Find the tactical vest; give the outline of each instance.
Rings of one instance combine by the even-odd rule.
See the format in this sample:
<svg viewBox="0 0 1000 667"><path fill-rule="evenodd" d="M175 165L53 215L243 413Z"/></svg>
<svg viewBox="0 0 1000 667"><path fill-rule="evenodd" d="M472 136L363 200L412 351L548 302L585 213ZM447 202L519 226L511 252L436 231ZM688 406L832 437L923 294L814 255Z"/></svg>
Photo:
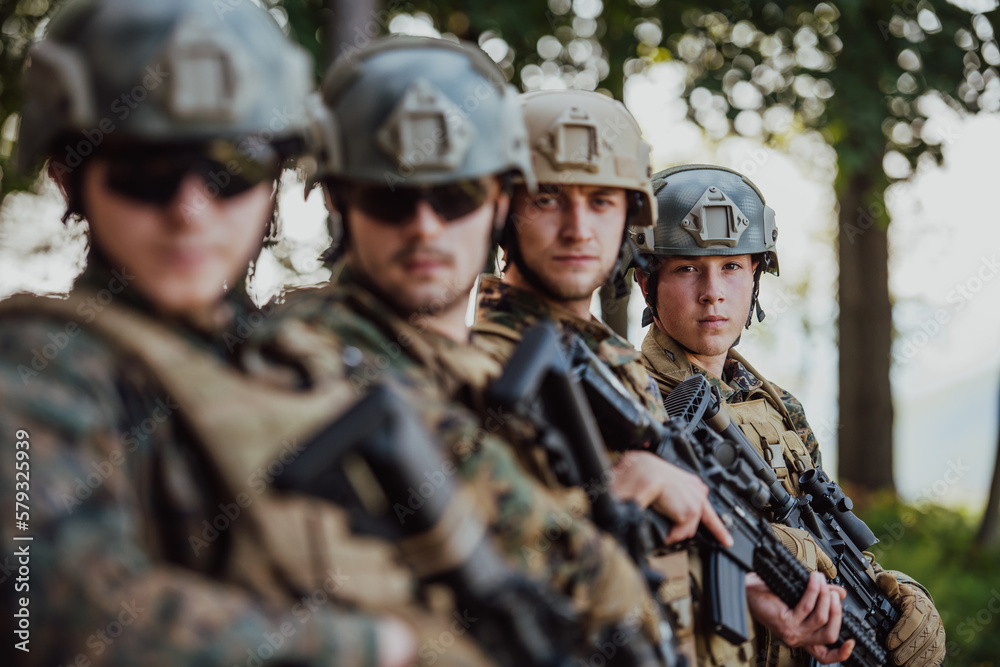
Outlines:
<svg viewBox="0 0 1000 667"><path fill-rule="evenodd" d="M728 353L762 382L762 386L751 391L749 400L725 405L732 419L743 431L775 472L785 489L793 495L799 496L798 478L800 474L813 467L812 460L804 444L792 425L791 419L775 388L768 382L733 349ZM747 666L758 662L768 667L790 667L804 664L810 657L802 650L788 648L775 639L761 625L755 629L760 638L756 651L751 641L736 647L720 637L699 632L699 641L705 640L709 662L699 662L703 665L734 667L740 665ZM653 326L642 345L644 362L665 395L696 372L680 346ZM696 589L700 600L701 582L696 580ZM760 660L756 659L755 653L760 655Z"/></svg>
<svg viewBox="0 0 1000 667"><path fill-rule="evenodd" d="M672 551L658 554L650 559L650 566L665 579L657 592L659 598L669 610L679 651L687 658L690 665L696 664L696 647L694 638L693 603L690 587L688 554L684 551ZM503 323L491 320L488 313L479 311L472 329L472 339L475 346L487 354L500 365L506 364L523 338L524 330L535 323L533 318L521 329L507 326ZM604 340L595 352L632 397L643 407L657 409L653 415L662 419L667 416L661 405L650 406L649 394L650 378L636 358L624 363L607 363L608 359L621 353L608 340ZM582 512L589 512L589 503L582 488L565 488L557 479L542 448L537 446L528 452L519 452L520 460L527 470L555 493L559 493L566 504ZM512 299L516 299L524 291L503 285ZM559 327L576 326L567 323L568 316L554 320ZM582 321L579 328L587 329L595 323ZM616 461L620 454L609 451L610 460Z"/></svg>
<svg viewBox="0 0 1000 667"><path fill-rule="evenodd" d="M111 303L90 323L79 322L79 307L96 294L78 288L67 300L15 297L0 305L0 313L69 320L101 338L122 356L123 362L143 366L178 406L177 412L226 486L225 493L240 505L241 513L230 525L231 549L221 578L237 584L281 608L289 608L301 598L322 591L341 603L374 613L390 612L405 619L416 629L419 643L439 637L450 621L449 596L436 590L434 610L414 604L414 576L399 562L398 549L388 542L351 533L345 511L335 505L303 496L286 496L260 489L258 473L262 468L271 472L300 451L307 439L347 410L358 399L353 386L341 380L342 363L331 340L294 321L283 321L274 342L283 359L295 359L314 384L313 389L299 390L277 385L265 373L245 373L209 352L196 348L176 332L130 308ZM443 655L420 651L421 657L467 667L491 664L471 643L460 640ZM269 363L259 354L248 365L262 367Z"/></svg>

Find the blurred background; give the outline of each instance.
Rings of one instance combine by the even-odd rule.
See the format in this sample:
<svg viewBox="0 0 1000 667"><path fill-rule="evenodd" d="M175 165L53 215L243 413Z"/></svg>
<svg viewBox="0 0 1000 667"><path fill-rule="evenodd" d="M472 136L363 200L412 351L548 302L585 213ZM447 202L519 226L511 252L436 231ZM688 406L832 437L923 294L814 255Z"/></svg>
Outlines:
<svg viewBox="0 0 1000 667"><path fill-rule="evenodd" d="M701 161L732 167L755 181L778 216L781 278L763 277L760 297L768 317L744 334L739 349L761 372L801 399L824 452L824 466L843 484L882 543L875 550L884 566L905 571L930 587L946 622L950 665L1000 665L1000 195L1000 50L995 36L1000 17L996 0L800 3L751 1L696 3L649 0L535 0L523 2L362 0L260 0L285 30L315 55L317 80L333 58L349 54L380 34L407 33L477 41L521 90L573 88L597 90L625 101L653 146L654 168ZM13 170L20 95L17 85L26 47L60 4L49 0L2 0L0 18L0 295L65 292L83 267L87 225L62 222L63 201L49 179ZM252 287L263 301L293 285L319 283L329 275L318 257L330 242L325 209L317 192L306 197L298 174L287 173L281 189L283 240L260 257ZM602 294L596 297L593 310L639 346L642 301L636 289L627 301ZM219 13L246 0L213 0Z"/></svg>

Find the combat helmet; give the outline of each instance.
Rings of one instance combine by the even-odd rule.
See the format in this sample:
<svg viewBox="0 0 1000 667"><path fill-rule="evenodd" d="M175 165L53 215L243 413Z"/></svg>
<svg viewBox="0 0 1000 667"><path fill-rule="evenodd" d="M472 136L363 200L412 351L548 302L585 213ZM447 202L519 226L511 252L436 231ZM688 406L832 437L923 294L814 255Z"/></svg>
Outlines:
<svg viewBox="0 0 1000 667"><path fill-rule="evenodd" d="M303 105L311 87L311 63L305 51L290 42L267 12L250 3L213 3L202 0L76 0L65 5L51 22L46 36L29 49L24 76L26 98L19 130L19 167L28 170L48 155L74 166L105 144L150 143L171 144L253 139L241 149L249 152L301 141L307 123Z"/></svg>
<svg viewBox="0 0 1000 667"><path fill-rule="evenodd" d="M765 316L758 302L759 278L764 271L778 275L778 259L776 250L777 230L774 211L767 205L759 189L746 177L731 169L713 165L693 164L669 168L653 175L652 184L657 206L657 218L653 229L638 232L639 261L646 264L645 270L652 278L647 296L648 309L643 316L643 326L649 324L655 311L656 295L656 258L672 256L718 256L761 255L754 277L754 290L747 322L749 328L752 312L756 307L758 322Z"/></svg>
<svg viewBox="0 0 1000 667"><path fill-rule="evenodd" d="M629 239L636 228L651 229L653 224L653 192L651 184L650 145L641 138L641 131L635 119L622 103L600 93L577 90L547 90L521 94L520 99L529 135L532 166L539 183L557 185L607 186L628 190L630 196L619 261L612 275L623 297L624 285L620 270L627 269L632 248ZM514 262L530 281L533 273L523 262L519 249L514 220L508 220L501 242L510 261Z"/></svg>
<svg viewBox="0 0 1000 667"><path fill-rule="evenodd" d="M314 122L314 149L318 159L317 179L346 179L393 187L426 186L513 172L534 186L524 127L514 88L507 83L500 68L475 44L423 37L393 36L376 39L364 48L340 56L324 79L318 99L312 99L310 109Z"/></svg>

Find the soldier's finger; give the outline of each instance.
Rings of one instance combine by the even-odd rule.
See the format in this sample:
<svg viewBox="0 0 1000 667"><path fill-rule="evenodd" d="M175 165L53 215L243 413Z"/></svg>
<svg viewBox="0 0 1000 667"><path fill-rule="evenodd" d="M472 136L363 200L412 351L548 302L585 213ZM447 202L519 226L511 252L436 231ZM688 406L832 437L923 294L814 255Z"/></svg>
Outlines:
<svg viewBox="0 0 1000 667"><path fill-rule="evenodd" d="M835 649L824 645L820 645L804 646L805 650L821 664L825 664L842 663L846 661L852 652L856 641L852 639L847 641L841 646Z"/></svg>
<svg viewBox="0 0 1000 667"><path fill-rule="evenodd" d="M800 624L811 615L816 605L822 591L824 580L823 575L813 571L810 577L806 590L799 602L792 611L792 618L795 623Z"/></svg>
<svg viewBox="0 0 1000 667"><path fill-rule="evenodd" d="M831 617L833 600L833 595L824 585L817 599L817 602L812 612L809 616L803 623L805 630L816 637L815 643L829 643L825 638L826 634L824 630Z"/></svg>
<svg viewBox="0 0 1000 667"><path fill-rule="evenodd" d="M692 538L696 534L698 525L698 519L696 516L693 520L689 520L682 523L675 523L665 540L666 544L672 544Z"/></svg>
<svg viewBox="0 0 1000 667"><path fill-rule="evenodd" d="M703 504L703 509L701 517L701 522L718 541L727 548L733 546L734 540L721 519L706 498Z"/></svg>
<svg viewBox="0 0 1000 667"><path fill-rule="evenodd" d="M827 587L827 596L829 600L828 617L827 622L823 625L820 641L825 644L831 644L838 639L842 618L842 608L839 596L831 587Z"/></svg>

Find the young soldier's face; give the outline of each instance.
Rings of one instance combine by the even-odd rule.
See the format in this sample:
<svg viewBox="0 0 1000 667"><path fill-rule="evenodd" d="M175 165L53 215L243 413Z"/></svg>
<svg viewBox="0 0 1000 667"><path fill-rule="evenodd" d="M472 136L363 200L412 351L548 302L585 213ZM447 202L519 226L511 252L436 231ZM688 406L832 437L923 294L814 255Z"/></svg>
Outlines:
<svg viewBox="0 0 1000 667"><path fill-rule="evenodd" d="M501 193L498 181L490 177L479 181L458 182L431 188L422 196L418 190L399 187L394 190L354 188L345 201L349 231L348 261L402 314L432 316L467 309L471 290L486 261L491 242L491 229L498 216L504 216L510 197Z"/></svg>
<svg viewBox="0 0 1000 667"><path fill-rule="evenodd" d="M746 322L752 297L754 265L749 254L740 256L666 257L659 270L657 292L657 314L662 330L697 355L707 357L725 355L739 336ZM640 277L640 285L645 289L646 281Z"/></svg>
<svg viewBox="0 0 1000 667"><path fill-rule="evenodd" d="M197 174L186 174L170 200L164 204L149 203L123 195L108 185L109 162L95 159L83 174L83 203L92 236L91 243L103 252L114 268L121 269L132 280L130 284L162 311L171 314L190 314L212 306L246 273L250 261L259 252L267 221L272 212L272 182L260 183L234 196L218 197Z"/></svg>
<svg viewBox="0 0 1000 667"><path fill-rule="evenodd" d="M548 292L547 296L566 303L585 302L588 307L594 291L607 280L617 260L623 234L627 209L626 191L621 188L573 185L559 187L543 183L535 196L519 188L514 200L514 220L517 225L518 244L525 264L535 274ZM531 288L515 265L509 265L507 278L516 286Z"/></svg>

